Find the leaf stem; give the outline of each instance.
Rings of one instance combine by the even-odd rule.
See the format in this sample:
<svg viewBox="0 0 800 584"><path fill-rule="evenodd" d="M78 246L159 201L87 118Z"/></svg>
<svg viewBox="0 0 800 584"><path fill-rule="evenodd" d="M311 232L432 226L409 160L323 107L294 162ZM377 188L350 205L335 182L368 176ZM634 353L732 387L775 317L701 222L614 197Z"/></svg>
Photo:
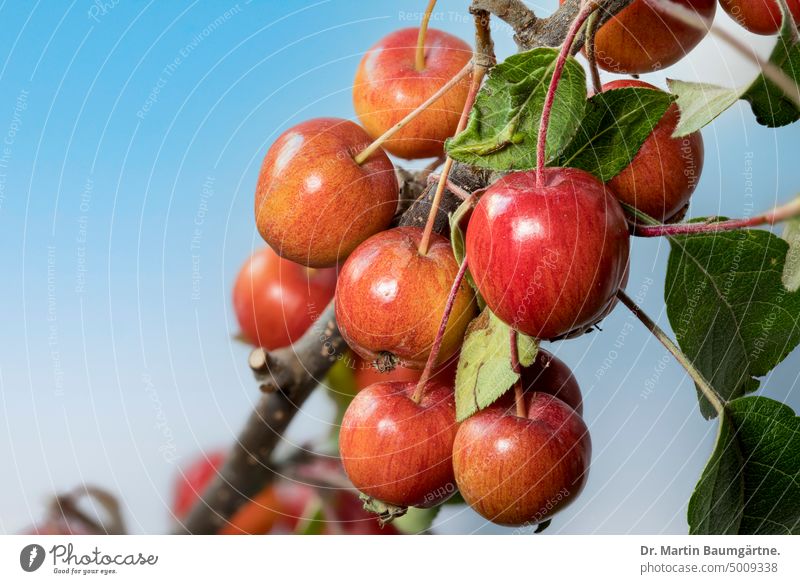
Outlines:
<svg viewBox="0 0 800 584"><path fill-rule="evenodd" d="M543 107L538 133L536 179L537 185L541 186L544 180L544 172L546 152L547 131L552 110L555 99L555 94L574 41L583 25L589 17L597 8L596 0L588 0L582 6L575 19L571 24L560 50L554 69Z"/></svg>
<svg viewBox="0 0 800 584"><path fill-rule="evenodd" d="M620 290L616 293L620 300L637 318L664 346L676 359L687 372L718 414L723 415L724 401L699 371L695 367L690 360L659 326L639 307L635 303L624 291Z"/></svg>
<svg viewBox="0 0 800 584"><path fill-rule="evenodd" d="M468 258L465 256L463 261L455 278L447 299L443 315L427 361L424 369L412 396L412 400L419 404L424 393L425 387L432 376L433 370L436 364L447 326L454 304L468 267Z"/></svg>
<svg viewBox="0 0 800 584"><path fill-rule="evenodd" d="M521 378L521 369L519 360L518 341L518 332L511 327L509 336L510 340L510 344L511 366L513 371L519 376L514 385L516 413L519 418L526 418L527 414L524 401L524 391Z"/></svg>
<svg viewBox="0 0 800 584"><path fill-rule="evenodd" d="M470 61L451 79L437 91L410 113L376 139L363 150L353 158L358 165L362 164L388 140L451 89L470 73L473 67L472 61Z"/></svg>
<svg viewBox="0 0 800 584"><path fill-rule="evenodd" d="M420 243L419 248L420 255L426 255L429 247L430 239L438 210L445 188L447 184L450 171L453 165L453 159L448 156L442 169L426 223ZM471 85L454 135L456 135L463 131L466 126L469 114L472 108L481 85L484 76L487 69L484 65L474 64Z"/></svg>
<svg viewBox="0 0 800 584"><path fill-rule="evenodd" d="M660 224L634 225L634 235L642 237L657 237L721 232L763 225L773 225L800 216L800 196L789 203L775 208L768 212L749 218L737 219L715 222L709 221L693 223ZM630 210L631 206L624 206Z"/></svg>
<svg viewBox="0 0 800 584"><path fill-rule="evenodd" d="M665 13L691 27L708 32L716 36L747 59L757 65L768 79L780 88L787 98L800 108L800 88L781 68L757 55L752 48L731 32L711 24L692 10L673 2L661 0L644 0L650 7L660 12ZM779 37L778 42L783 42ZM782 7L786 5L782 3Z"/></svg>
<svg viewBox="0 0 800 584"><path fill-rule="evenodd" d="M425 49L424 44L429 22L434 8L436 4L436 0L430 0L425 11L420 25L417 43L415 61L415 69L422 72L425 68Z"/></svg>

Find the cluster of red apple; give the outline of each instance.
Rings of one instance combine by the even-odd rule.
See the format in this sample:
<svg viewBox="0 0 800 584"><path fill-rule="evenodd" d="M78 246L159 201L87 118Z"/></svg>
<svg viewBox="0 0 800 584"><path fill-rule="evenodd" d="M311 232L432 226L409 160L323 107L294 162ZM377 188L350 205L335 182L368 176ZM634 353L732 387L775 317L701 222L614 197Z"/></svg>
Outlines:
<svg viewBox="0 0 800 584"><path fill-rule="evenodd" d="M339 444L345 471L354 485L366 495L396 506L432 507L458 491L481 516L507 526L541 522L576 498L585 483L592 449L578 385L566 365L542 349L533 365L521 371L522 399L505 396L461 423L455 421L453 369L431 376L412 372L454 362L476 310L476 293L466 281L457 282L462 270L446 237L417 227L390 227L399 205L396 171L386 152L409 160L443 155L443 142L455 133L469 104L467 83L453 83L473 57L470 48L454 36L424 27L391 33L366 53L358 68L353 89L355 110L361 125L342 119L313 119L289 129L271 146L262 165L255 197L256 223L269 247L255 254L238 278L233 300L243 333L250 342L270 349L289 344L300 336L335 293L336 318L343 337L356 355L380 369L350 403L342 423ZM628 276L629 228L619 200L664 223L681 217L698 182L703 164L703 142L699 132L681 139L672 138L680 113L673 103L626 169L605 184L581 169L550 168L504 175L481 194L466 228L466 257L474 286L490 311L515 331L542 340L564 339L587 331L612 310ZM614 72L642 73L668 66L692 49L706 34L654 11L644 0L637 0L597 30L598 65ZM781 17L776 2L720 2L750 30L775 33ZM711 19L716 8L714 0L682 0L682 4ZM605 84L603 91L629 86L660 90L639 80L625 79ZM428 101L428 107L411 120L406 117ZM791 0L792 12L800 18L800 1Z"/></svg>

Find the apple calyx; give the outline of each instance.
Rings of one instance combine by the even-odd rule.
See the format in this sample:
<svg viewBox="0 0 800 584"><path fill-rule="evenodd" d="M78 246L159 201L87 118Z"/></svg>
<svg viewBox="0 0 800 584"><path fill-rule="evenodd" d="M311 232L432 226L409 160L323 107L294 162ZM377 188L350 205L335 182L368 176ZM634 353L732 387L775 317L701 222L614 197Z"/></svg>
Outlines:
<svg viewBox="0 0 800 584"><path fill-rule="evenodd" d="M363 493L359 493L359 497L363 504L364 510L377 515L378 524L382 527L405 515L408 511L408 507L394 505L381 501Z"/></svg>

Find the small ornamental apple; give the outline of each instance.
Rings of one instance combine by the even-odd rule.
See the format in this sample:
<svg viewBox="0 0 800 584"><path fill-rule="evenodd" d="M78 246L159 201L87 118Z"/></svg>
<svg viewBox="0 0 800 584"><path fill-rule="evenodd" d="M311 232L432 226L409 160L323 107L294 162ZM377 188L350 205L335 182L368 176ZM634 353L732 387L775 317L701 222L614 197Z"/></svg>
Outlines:
<svg viewBox="0 0 800 584"><path fill-rule="evenodd" d="M419 71L415 64L419 28L407 28L388 34L365 54L357 70L353 88L354 106L359 119L370 136L377 138L432 96L464 67L472 57L471 47L458 38L440 30L428 29L424 40L425 54L425 67ZM454 134L467 97L469 84L465 81L456 85L384 144L385 149L399 157L409 159L442 156L444 141Z"/></svg>
<svg viewBox="0 0 800 584"><path fill-rule="evenodd" d="M595 53L598 66L613 73L635 74L653 72L667 67L677 62L696 46L706 35L707 31L693 27L652 7L644 0L634 0L629 5L602 25L597 31L595 38ZM713 19L716 9L716 0L671 0L677 4L694 11L709 22Z"/></svg>
<svg viewBox="0 0 800 584"><path fill-rule="evenodd" d="M779 32L782 22L782 16L778 0L720 0L720 5L737 23L749 31L760 35L771 35ZM800 24L800 0L786 0L788 6L795 22Z"/></svg>
<svg viewBox="0 0 800 584"><path fill-rule="evenodd" d="M465 501L484 518L502 525L515 526L541 523L566 506L578 496L585 485L591 457L591 443L587 427L580 416L569 406L554 396L543 393L526 394L527 417L519 417L501 403L490 406L461 423L453 447L453 465L458 488Z"/></svg>
<svg viewBox="0 0 800 584"><path fill-rule="evenodd" d="M349 406L343 418L339 439L340 452L346 474L358 490L378 500L398 506L432 507L449 498L455 491L452 462L453 442L457 430L453 389L431 379L420 394L415 382L387 382L375 384L359 392Z"/></svg>
<svg viewBox="0 0 800 584"><path fill-rule="evenodd" d="M375 383L393 381L415 382L419 380L423 372L419 369L412 369L401 366L397 366L389 371L379 371L372 362L367 361L356 355L352 365L356 387L359 391ZM458 356L454 355L445 363L441 364L433 370L433 377L446 385L453 385L455 378L458 361Z"/></svg>
<svg viewBox="0 0 800 584"><path fill-rule="evenodd" d="M544 349L540 349L532 366L521 368L521 380L523 391L528 394L538 392L550 394L555 396L575 410L580 417L583 413L583 403L581 391L577 381L569 367L562 361Z"/></svg>
<svg viewBox="0 0 800 584"><path fill-rule="evenodd" d="M388 226L397 208L399 187L392 163L380 148L359 165L354 159L372 141L363 129L351 121L333 118L318 118L301 123L283 133L270 148L263 161L256 190L255 209L257 227L264 240L282 257L309 267L330 267L345 259L358 244Z"/></svg>
<svg viewBox="0 0 800 584"><path fill-rule="evenodd" d="M423 231L415 227L400 227L376 234L358 247L343 266L338 279L335 301L337 323L344 339L352 349L367 361L378 361L382 368L390 369L395 365L419 369L424 366L436 337L451 287L459 269L448 240L433 233L427 254L421 255L418 250ZM459 348L466 329L475 312L474 295L466 283L461 284L449 320L436 363L445 363Z"/></svg>
<svg viewBox="0 0 800 584"><path fill-rule="evenodd" d="M336 284L336 270L309 268L279 257L271 248L265 246L253 254L242 267L235 282L233 292L233 306L243 336L251 344L271 350L287 346L299 338L312 324L334 296Z"/></svg>
<svg viewBox="0 0 800 584"><path fill-rule="evenodd" d="M606 315L615 302L615 295L626 280L629 251L629 232L621 207L611 191L592 175L579 169L545 167L541 186L537 186L536 173L532 171L509 174L492 185L481 197L471 217L466 236L466 247L470 271L483 298L493 313L510 326L527 335L542 339L553 339L576 334L592 326Z"/></svg>
<svg viewBox="0 0 800 584"><path fill-rule="evenodd" d="M224 461L225 453L221 451L214 451L200 456L187 467L176 480L174 491L172 509L176 518L184 519L196 502L202 495L206 488L216 475Z"/></svg>
<svg viewBox="0 0 800 584"><path fill-rule="evenodd" d="M281 479L265 488L239 509L220 531L218 535L267 534L291 534L303 531L304 525L311 521L320 521L319 531L324 534L370 535L394 535L399 533L392 524L381 527L376 516L366 511L358 496L349 489L318 489L300 481ZM336 469L337 474L341 475L341 464L331 459L324 459L302 465L295 469L296 473L304 474L314 467L321 467L329 470Z"/></svg>
<svg viewBox="0 0 800 584"><path fill-rule="evenodd" d="M629 165L607 183L618 199L662 222L671 220L685 208L699 181L702 171L704 159L704 144L700 131L681 138L673 138L672 135L679 121L680 113L677 104L672 103ZM656 87L644 82L632 79L611 81L603 86L604 91L627 87L640 87L659 91Z"/></svg>

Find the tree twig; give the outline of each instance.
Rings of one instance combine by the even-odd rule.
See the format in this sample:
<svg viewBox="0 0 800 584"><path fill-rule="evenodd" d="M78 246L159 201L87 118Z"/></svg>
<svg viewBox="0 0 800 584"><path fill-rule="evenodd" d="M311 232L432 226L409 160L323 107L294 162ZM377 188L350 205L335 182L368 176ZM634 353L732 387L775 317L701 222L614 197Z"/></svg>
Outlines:
<svg viewBox="0 0 800 584"><path fill-rule="evenodd" d="M644 237L670 236L720 232L765 225L772 225L800 216L800 196L789 203L775 208L768 212L749 218L720 221L708 221L692 223L680 223L645 225L634 224L634 235Z"/></svg>
<svg viewBox="0 0 800 584"><path fill-rule="evenodd" d="M545 18L537 18L534 12L527 8L522 0L473 0L472 9L490 12L511 26L515 33L514 38L521 51L543 46L556 47L562 44L571 23L578 14L582 0L566 0L560 8L550 16ZM634 0L603 0L598 3L598 27L628 6ZM582 32L576 39L572 49L576 52L583 46L585 36Z"/></svg>

